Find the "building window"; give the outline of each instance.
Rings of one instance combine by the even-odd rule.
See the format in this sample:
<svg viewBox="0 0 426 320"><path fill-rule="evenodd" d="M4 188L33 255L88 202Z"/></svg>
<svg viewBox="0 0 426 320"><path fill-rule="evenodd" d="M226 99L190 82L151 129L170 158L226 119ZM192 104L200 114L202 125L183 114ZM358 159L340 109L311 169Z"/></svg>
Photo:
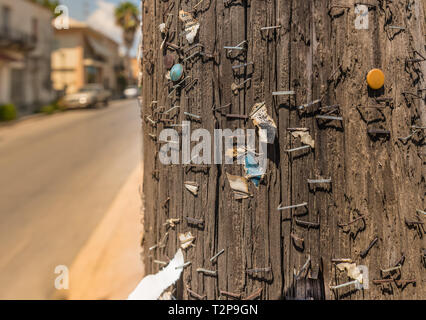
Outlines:
<svg viewBox="0 0 426 320"><path fill-rule="evenodd" d="M2 30L1 30L3 34L7 34L9 33L10 25L10 8L6 6L3 6L2 9L2 21L3 21L1 26Z"/></svg>
<svg viewBox="0 0 426 320"><path fill-rule="evenodd" d="M89 84L98 83L100 83L100 69L93 66L86 66L85 69L85 82Z"/></svg>

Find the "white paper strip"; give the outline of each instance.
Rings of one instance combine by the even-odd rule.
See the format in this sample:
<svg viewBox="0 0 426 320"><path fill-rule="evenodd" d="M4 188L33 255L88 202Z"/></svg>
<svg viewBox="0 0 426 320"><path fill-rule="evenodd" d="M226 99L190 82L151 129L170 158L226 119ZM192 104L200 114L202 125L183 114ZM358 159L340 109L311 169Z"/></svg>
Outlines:
<svg viewBox="0 0 426 320"><path fill-rule="evenodd" d="M170 261L168 265L156 274L145 276L132 293L128 296L128 300L157 300L166 289L172 285L179 279L183 269L180 268L176 269L176 267L184 264L184 259L183 254L180 248L175 255L175 257Z"/></svg>

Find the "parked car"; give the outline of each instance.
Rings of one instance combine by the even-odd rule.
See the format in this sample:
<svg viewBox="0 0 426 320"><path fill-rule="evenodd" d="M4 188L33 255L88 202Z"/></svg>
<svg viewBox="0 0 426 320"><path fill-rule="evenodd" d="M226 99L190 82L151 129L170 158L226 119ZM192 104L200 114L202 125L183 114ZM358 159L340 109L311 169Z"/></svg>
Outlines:
<svg viewBox="0 0 426 320"><path fill-rule="evenodd" d="M82 87L77 93L65 95L59 102L62 107L67 108L79 108L94 107L100 104L107 106L111 97L111 91L104 89L103 85L97 84L89 84Z"/></svg>
<svg viewBox="0 0 426 320"><path fill-rule="evenodd" d="M136 86L129 86L131 87L127 87L124 91L124 94L125 98L129 99L138 97L140 95L140 91L138 87Z"/></svg>

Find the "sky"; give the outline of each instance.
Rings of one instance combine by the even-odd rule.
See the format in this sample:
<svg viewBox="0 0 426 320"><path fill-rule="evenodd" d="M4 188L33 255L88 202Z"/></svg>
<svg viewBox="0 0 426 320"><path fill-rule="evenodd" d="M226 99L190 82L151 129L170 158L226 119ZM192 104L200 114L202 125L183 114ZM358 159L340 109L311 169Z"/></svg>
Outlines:
<svg viewBox="0 0 426 320"><path fill-rule="evenodd" d="M60 0L60 3L66 5L68 8L70 17L77 20L86 22L93 28L105 34L119 43L122 44L121 35L121 29L115 25L114 12L115 7L123 0ZM131 54L136 57L138 44L140 37L140 33L138 33ZM131 0L136 5L140 7L140 0Z"/></svg>

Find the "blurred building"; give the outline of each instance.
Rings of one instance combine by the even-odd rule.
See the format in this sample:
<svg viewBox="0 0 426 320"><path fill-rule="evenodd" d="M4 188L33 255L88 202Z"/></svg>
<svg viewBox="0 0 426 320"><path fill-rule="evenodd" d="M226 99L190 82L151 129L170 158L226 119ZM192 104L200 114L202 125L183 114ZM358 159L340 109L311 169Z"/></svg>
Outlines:
<svg viewBox="0 0 426 320"><path fill-rule="evenodd" d="M50 102L53 98L50 73L51 69L51 54L53 47L53 29L51 25L52 15L50 10L29 0L0 0L0 104L11 103L15 104L21 114L31 113L42 105Z"/></svg>
<svg viewBox="0 0 426 320"><path fill-rule="evenodd" d="M139 75L139 69L138 58L130 58L131 73L132 77L132 84L136 84L135 85L138 83Z"/></svg>
<svg viewBox="0 0 426 320"><path fill-rule="evenodd" d="M85 23L70 18L69 29L59 30L55 29L55 48L52 54L52 79L54 89L59 92L69 93L73 93L77 91L86 84L97 83L101 84L116 94L118 90L118 81L117 76L123 69L123 64L122 59L119 55L119 46L116 42L105 35L95 30Z"/></svg>

